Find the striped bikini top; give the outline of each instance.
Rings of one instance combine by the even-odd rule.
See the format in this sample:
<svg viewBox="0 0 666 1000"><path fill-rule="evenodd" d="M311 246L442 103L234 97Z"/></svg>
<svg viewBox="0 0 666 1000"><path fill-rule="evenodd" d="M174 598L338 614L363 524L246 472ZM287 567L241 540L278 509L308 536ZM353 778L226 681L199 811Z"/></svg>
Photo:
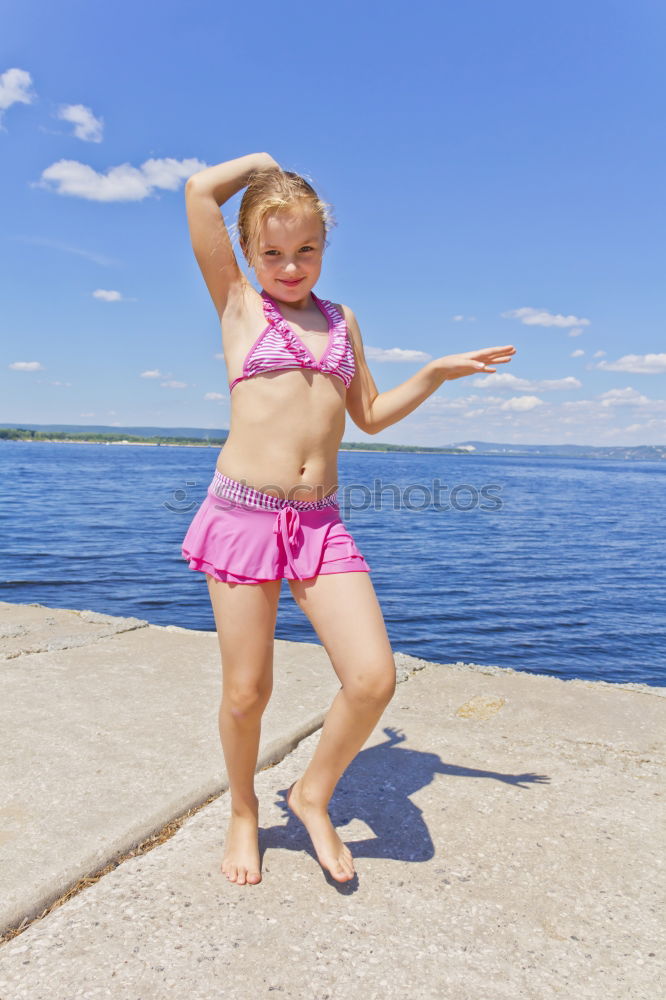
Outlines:
<svg viewBox="0 0 666 1000"><path fill-rule="evenodd" d="M302 368L338 376L348 388L355 372L355 365L353 349L348 337L346 321L343 314L330 301L319 298L311 291L312 299L327 319L329 328L327 345L318 362L280 313L272 299L262 289L263 308L268 324L259 336L245 358L242 374L231 383L230 390L239 382L261 373L275 370Z"/></svg>

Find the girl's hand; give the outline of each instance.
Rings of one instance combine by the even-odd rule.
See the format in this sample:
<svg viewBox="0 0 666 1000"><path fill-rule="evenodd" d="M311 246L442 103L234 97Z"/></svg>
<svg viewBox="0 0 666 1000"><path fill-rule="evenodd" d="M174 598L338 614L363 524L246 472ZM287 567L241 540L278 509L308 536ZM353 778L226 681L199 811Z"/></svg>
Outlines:
<svg viewBox="0 0 666 1000"><path fill-rule="evenodd" d="M433 363L446 380L451 380L468 375L477 374L484 372L492 373L496 371L493 365L509 362L516 351L515 347L511 345L506 345L470 351L438 358Z"/></svg>

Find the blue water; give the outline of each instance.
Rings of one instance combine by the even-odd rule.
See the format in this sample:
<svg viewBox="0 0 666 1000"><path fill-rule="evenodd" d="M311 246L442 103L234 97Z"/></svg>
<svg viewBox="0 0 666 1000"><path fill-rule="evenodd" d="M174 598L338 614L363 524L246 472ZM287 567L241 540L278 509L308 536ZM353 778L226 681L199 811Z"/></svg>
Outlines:
<svg viewBox="0 0 666 1000"><path fill-rule="evenodd" d="M662 518L666 505L666 463L471 455L340 453L341 515L369 564L393 648L437 662L467 661L562 677L666 685L666 536ZM204 575L190 570L180 554L181 541L210 481L219 449L2 441L0 447L0 600L139 617L153 623L214 630L214 622ZM283 582L275 636L298 641L319 641ZM433 510L432 500L451 504L450 510ZM431 497L436 480L440 481L440 498Z"/></svg>

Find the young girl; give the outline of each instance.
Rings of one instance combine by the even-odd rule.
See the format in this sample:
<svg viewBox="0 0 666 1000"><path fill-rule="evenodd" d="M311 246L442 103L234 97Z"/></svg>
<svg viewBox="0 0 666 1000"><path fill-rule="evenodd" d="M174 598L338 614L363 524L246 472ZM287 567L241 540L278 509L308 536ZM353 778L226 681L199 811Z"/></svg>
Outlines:
<svg viewBox="0 0 666 1000"><path fill-rule="evenodd" d="M183 540L182 554L192 568L206 575L220 646L223 680L219 725L231 796L231 818L221 867L228 880L239 885L261 882L258 842L258 802L254 786L262 714L271 696L274 632L282 578L288 579L291 593L314 627L342 685L326 717L314 757L287 794L288 808L305 824L320 864L339 883L354 878L353 855L334 830L327 806L340 777L373 731L395 689L395 665L381 610L369 574L371 570L339 516L337 456L347 413L363 432L375 434L410 414L446 380L496 369L490 366L510 361L514 346L493 347L434 359L399 386L380 394L367 367L359 325L350 307L319 298L313 290L319 278L331 219L328 208L305 178L281 168L267 153L254 153L197 172L186 183L186 205L193 250L219 316L231 396L230 429L206 495ZM240 247L262 290L258 294L240 270L219 207L246 185L237 224Z"/></svg>

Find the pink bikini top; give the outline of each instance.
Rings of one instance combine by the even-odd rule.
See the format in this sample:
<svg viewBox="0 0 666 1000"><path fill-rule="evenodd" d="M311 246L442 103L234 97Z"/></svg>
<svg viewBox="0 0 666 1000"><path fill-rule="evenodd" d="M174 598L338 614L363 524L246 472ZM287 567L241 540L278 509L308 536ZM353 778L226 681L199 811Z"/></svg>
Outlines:
<svg viewBox="0 0 666 1000"><path fill-rule="evenodd" d="M230 392L238 382L268 371L301 368L338 376L348 388L355 372L355 365L353 349L347 335L347 325L343 314L330 301L321 299L311 292L312 299L327 319L329 328L327 347L318 362L280 313L272 299L262 289L263 308L268 324L259 336L245 358L242 374L231 383Z"/></svg>

